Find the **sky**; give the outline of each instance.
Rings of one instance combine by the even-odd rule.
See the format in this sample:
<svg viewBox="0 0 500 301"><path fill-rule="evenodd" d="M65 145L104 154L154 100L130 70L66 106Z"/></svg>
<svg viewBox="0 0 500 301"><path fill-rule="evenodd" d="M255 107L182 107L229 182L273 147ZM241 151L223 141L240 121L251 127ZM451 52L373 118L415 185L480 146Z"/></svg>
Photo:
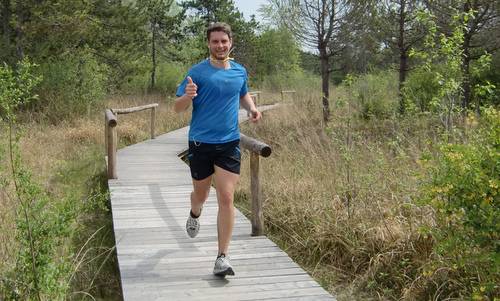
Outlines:
<svg viewBox="0 0 500 301"><path fill-rule="evenodd" d="M238 10L243 13L244 16L246 20L249 20L251 15L255 14L257 22L258 21L262 21L262 17L259 14L257 10L259 9L261 5L266 4L267 4L267 0L234 0L235 5Z"/></svg>

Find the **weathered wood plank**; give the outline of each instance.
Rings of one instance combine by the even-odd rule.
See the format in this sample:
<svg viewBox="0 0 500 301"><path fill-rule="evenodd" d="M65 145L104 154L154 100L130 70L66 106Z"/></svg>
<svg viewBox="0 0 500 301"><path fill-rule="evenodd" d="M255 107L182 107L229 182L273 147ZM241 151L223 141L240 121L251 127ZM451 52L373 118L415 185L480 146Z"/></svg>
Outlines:
<svg viewBox="0 0 500 301"><path fill-rule="evenodd" d="M215 189L211 190L200 221L201 227L199 235L194 239L189 238L185 231L185 223L190 206L190 196L192 185L188 166L177 156L186 150L188 128L183 128L117 151L117 167L118 179L109 180L112 212L124 300L269 300L335 300L273 242L264 237L251 237L251 222L240 211L236 213L233 237L230 247L230 256L237 276L224 279L213 276L212 271L217 251L217 203ZM240 120L246 119L246 112L240 112Z"/></svg>

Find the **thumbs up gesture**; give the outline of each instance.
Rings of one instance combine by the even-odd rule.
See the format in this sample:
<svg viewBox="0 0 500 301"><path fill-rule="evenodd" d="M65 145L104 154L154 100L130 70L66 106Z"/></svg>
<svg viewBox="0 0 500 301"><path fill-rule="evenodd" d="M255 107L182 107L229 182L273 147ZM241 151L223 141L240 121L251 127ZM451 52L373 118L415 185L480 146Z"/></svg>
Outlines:
<svg viewBox="0 0 500 301"><path fill-rule="evenodd" d="M187 79L187 84L185 88L185 95L186 95L192 99L193 98L197 96L197 85L195 84L190 76L188 76Z"/></svg>

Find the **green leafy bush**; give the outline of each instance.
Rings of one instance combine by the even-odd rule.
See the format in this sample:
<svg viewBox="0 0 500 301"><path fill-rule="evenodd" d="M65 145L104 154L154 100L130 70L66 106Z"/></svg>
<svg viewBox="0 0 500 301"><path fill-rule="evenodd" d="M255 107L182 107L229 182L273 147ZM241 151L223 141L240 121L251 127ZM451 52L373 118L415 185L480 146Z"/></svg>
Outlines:
<svg viewBox="0 0 500 301"><path fill-rule="evenodd" d="M20 62L19 62L15 69L11 68L7 65L0 66L0 119L10 122L13 122L15 118L15 114L18 109L26 105L38 97L31 92L40 81L41 77L34 75L34 70L37 66L26 59Z"/></svg>
<svg viewBox="0 0 500 301"><path fill-rule="evenodd" d="M438 95L439 83L432 73L423 69L417 69L410 73L405 83L402 91L405 102L405 111L412 112L431 112L431 105Z"/></svg>
<svg viewBox="0 0 500 301"><path fill-rule="evenodd" d="M398 90L396 76L394 72L388 71L379 71L381 72L372 73L360 76L361 77L354 78L350 86L354 98L353 103L357 105L361 117L365 119L376 118L381 119L388 118L394 115L398 106L397 101L398 97L397 96Z"/></svg>
<svg viewBox="0 0 500 301"><path fill-rule="evenodd" d="M9 170L10 176L1 168L0 178L1 188L11 196L15 203L15 232L17 252L13 256L12 265L6 265L5 270L0 282L0 300L64 300L69 286L68 277L71 270L71 262L61 242L71 236L72 230L71 226L74 222L78 210L74 209L75 201L70 199L54 201L33 178L31 171L23 164L19 147L20 131L19 126L16 122L16 114L19 107L25 106L38 97L32 92L41 79L34 75L34 66L28 60L24 60L13 70L7 66L0 67L0 99L1 117L8 125L9 130L7 135L8 152L7 156L9 160L5 170ZM0 163L5 160L0 156ZM0 155L4 155L3 149Z"/></svg>
<svg viewBox="0 0 500 301"><path fill-rule="evenodd" d="M500 292L499 283L500 218L499 188L500 184L500 111L490 108L484 110L482 119L478 122L470 117L469 122L474 126L469 143L443 144L438 155L434 160L429 160L429 180L424 189L426 204L430 204L435 210L438 226L430 231L434 236L436 241L435 251L438 258L426 274L432 275L444 267L460 276L453 280L460 284L447 286L450 294L459 297L469 294L473 294L474 298L492 297Z"/></svg>
<svg viewBox="0 0 500 301"><path fill-rule="evenodd" d="M44 80L41 85L39 91L41 100L38 104L38 109L46 113L47 117L52 120L56 120L66 116L78 115L90 112L101 102L108 90L108 83L109 67L99 62L90 51L83 50L75 53L66 53L58 57L50 59L40 65L40 72L43 76Z"/></svg>
<svg viewBox="0 0 500 301"><path fill-rule="evenodd" d="M175 93L177 85L182 81L183 77L186 73L188 68L181 63L171 62L164 62L159 64L156 71L156 81L154 89L151 89L151 69L150 62L147 58L143 58L142 60L136 63L136 72L127 77L121 87L121 90L126 93L141 93L146 94L152 90L158 91L164 93Z"/></svg>

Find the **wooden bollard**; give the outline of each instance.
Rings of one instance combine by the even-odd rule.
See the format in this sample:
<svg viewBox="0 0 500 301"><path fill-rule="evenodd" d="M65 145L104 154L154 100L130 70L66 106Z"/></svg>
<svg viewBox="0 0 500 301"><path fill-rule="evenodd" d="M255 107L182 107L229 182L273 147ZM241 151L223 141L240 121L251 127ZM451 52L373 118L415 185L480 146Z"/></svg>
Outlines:
<svg viewBox="0 0 500 301"><path fill-rule="evenodd" d="M116 156L117 140L117 136L116 129L117 121L116 117L111 110L107 109L105 113L106 131L106 144L108 161L107 168L107 173L108 179L117 179L116 164Z"/></svg>
<svg viewBox="0 0 500 301"><path fill-rule="evenodd" d="M260 181L260 161L260 156L266 157L270 156L272 151L270 147L266 144L243 134L241 134L240 143L242 147L250 151L250 162L251 184L251 197L252 203L251 208L252 214L251 218L252 228L252 236L259 236L264 234L264 221L262 203L262 197Z"/></svg>
<svg viewBox="0 0 500 301"><path fill-rule="evenodd" d="M262 205L262 200L260 182L259 176L260 172L259 163L260 158L258 153L252 152L251 151L250 156L251 187L252 211L251 224L252 222L252 236L259 236L263 235L264 229L264 221Z"/></svg>
<svg viewBox="0 0 500 301"><path fill-rule="evenodd" d="M151 139L154 139L155 137L155 127L156 111L156 107L152 107L151 110L151 130L150 128L151 134Z"/></svg>

